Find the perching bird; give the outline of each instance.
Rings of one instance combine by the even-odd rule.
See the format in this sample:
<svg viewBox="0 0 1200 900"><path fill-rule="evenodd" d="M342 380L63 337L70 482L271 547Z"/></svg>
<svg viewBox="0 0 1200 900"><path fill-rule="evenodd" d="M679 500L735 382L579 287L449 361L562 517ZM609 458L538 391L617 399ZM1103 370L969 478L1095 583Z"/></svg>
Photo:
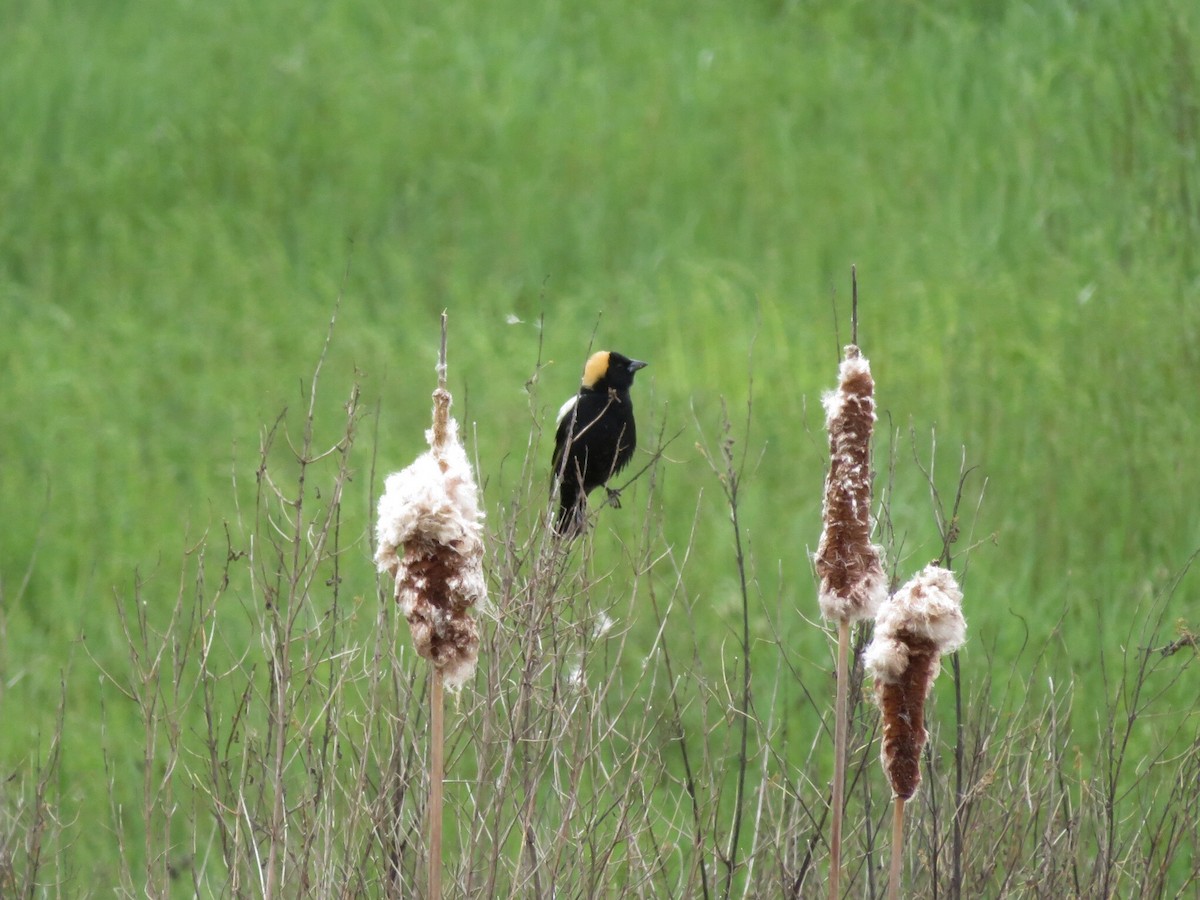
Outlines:
<svg viewBox="0 0 1200 900"><path fill-rule="evenodd" d="M580 391L562 406L558 414L553 463L553 476L559 485L559 507L554 523L556 534L573 537L583 531L587 494L604 483L629 463L636 444L636 430L630 392L635 373L648 364L611 351L601 351L593 354L586 363Z"/></svg>

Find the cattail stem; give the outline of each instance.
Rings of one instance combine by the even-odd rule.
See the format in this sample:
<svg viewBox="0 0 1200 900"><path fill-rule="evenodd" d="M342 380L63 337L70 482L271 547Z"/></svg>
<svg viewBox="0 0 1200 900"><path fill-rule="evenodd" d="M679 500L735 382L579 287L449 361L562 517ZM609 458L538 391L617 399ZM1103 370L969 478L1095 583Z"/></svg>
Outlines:
<svg viewBox="0 0 1200 900"><path fill-rule="evenodd" d="M850 628L850 621L842 618L839 622L839 635L836 666L835 737L834 772L831 803L832 809L832 819L830 849L830 900L837 900L840 894L842 820L843 816L846 752L848 737L848 659Z"/></svg>
<svg viewBox="0 0 1200 900"><path fill-rule="evenodd" d="M903 853L904 818L905 800L898 796L894 798L893 827L892 832L892 851L888 890L888 900L899 900Z"/></svg>
<svg viewBox="0 0 1200 900"><path fill-rule="evenodd" d="M431 666L432 684L430 699L430 785L428 805L428 894L429 900L441 900L441 881L444 765L444 687L442 670Z"/></svg>
<svg viewBox="0 0 1200 900"><path fill-rule="evenodd" d="M852 306L851 321L852 325L851 340L851 344L858 345L858 291L856 265L851 265L852 295Z"/></svg>
<svg viewBox="0 0 1200 900"><path fill-rule="evenodd" d="M444 757L444 690L459 690L475 673L479 649L479 634L471 607L487 598L482 562L483 554L477 487L466 452L459 439L457 423L449 414L453 399L447 389L447 314L443 311L437 371L438 387L433 393L433 427L425 433L430 448L405 469L388 476L378 507L375 562L379 571L390 573L396 582L395 598L411 628L415 650L430 662L429 792L427 806L427 898L440 900L442 876Z"/></svg>

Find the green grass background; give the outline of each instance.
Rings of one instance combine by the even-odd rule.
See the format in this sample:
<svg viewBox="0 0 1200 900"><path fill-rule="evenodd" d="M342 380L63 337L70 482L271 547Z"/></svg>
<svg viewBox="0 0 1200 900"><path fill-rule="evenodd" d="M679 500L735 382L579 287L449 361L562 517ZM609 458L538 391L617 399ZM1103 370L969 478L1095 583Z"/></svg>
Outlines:
<svg viewBox="0 0 1200 900"><path fill-rule="evenodd" d="M939 552L924 481L911 463L910 422L926 459L935 424L939 489L949 499L962 452L988 485L970 562L966 608L972 640L963 661L1021 685L1034 677L1020 646L1050 643L1080 692L1074 711L1085 746L1104 698L1097 659L1120 654L1136 603L1164 587L1200 544L1200 423L1200 7L1190 2L1007 3L449 2L227 3L25 0L0 11L0 505L5 521L0 549L0 779L28 769L44 749L64 675L68 692L62 786L78 811L76 847L103 874L114 843L100 755L99 699L105 696L109 747L141 746L136 723L98 676L128 666L112 597L145 578L147 602L175 597L182 552L235 513L252 485L260 428L286 406L300 407L337 297L342 301L320 402L335 411L356 376L378 414L380 468L400 468L422 447L440 310L451 311L451 386L479 459L489 514L499 519L530 437L574 388L590 341L651 361L634 390L644 434L685 430L668 452L659 493L603 513L597 543L638 525L645 502L661 509L668 538L683 543L698 519L691 577L709 619L696 624L720 648L738 621L728 516L697 441L716 442L724 398L747 461L741 516L755 560L756 593L819 667L829 666L824 639L800 620L817 612L807 553L817 542L825 449L818 398L835 378L834 298L845 325L851 263L859 266L863 344L877 377L879 406L901 435L892 517L903 538L902 574ZM365 457L357 507L361 565L345 577L363 597L375 590L365 533L375 490ZM1194 575L1177 589L1171 616L1198 623ZM133 804L140 780L116 775L117 793Z"/></svg>

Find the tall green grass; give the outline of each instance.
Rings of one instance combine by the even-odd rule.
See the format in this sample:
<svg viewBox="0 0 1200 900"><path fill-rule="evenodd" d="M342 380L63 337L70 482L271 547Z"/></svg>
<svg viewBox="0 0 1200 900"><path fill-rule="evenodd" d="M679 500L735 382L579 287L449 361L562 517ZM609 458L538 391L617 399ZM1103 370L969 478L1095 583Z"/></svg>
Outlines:
<svg viewBox="0 0 1200 900"><path fill-rule="evenodd" d="M824 452L818 401L838 358L832 310L857 262L865 307L863 335L899 460L889 503L906 572L939 551L924 483L907 463L915 450L927 465L933 425L941 491L951 490L963 450L988 490L973 532L996 536L969 557L965 668L992 666L997 703L1046 689L1016 664L1021 646L1057 645L1052 673L1077 684L1071 716L1085 761L1099 742L1095 715L1110 695L1097 663L1120 654L1136 600L1164 592L1200 543L1194 386L1200 366L1200 74L1200 15L1191 4L716 4L374 4L138 5L33 1L5 10L0 45L0 300L4 403L0 405L0 505L8 520L0 546L0 758L5 774L30 772L53 732L61 681L67 683L59 786L72 821L69 873L111 880L116 826L101 772L142 739L137 715L98 671L124 684L131 669L113 598L143 597L152 621L172 606L182 554L252 507L260 432L286 405L298 409L336 297L341 299L337 336L324 367L330 396L345 396L359 371L384 470L404 464L418 448L436 312L451 310L453 390L478 456L490 514L499 521L528 446L575 384L590 341L651 360L635 392L643 432L673 434L654 495L633 487L623 512L603 512L596 566L619 577L629 562L611 544L636 529L647 504L662 512L665 543L691 547L695 634L714 649L729 644L738 615L726 510L697 442L713 442L725 398L748 460L740 509L752 555L756 638L781 633L809 666L827 664L824 640L800 619L816 613L806 551L816 543ZM377 483L359 471L344 525L361 563L343 568L350 597L374 593L364 534ZM140 806L137 773L113 772L119 802ZM1196 623L1197 611L1177 599L1169 617ZM629 626L650 635L655 623L636 615ZM1170 596L1195 593L1192 574Z"/></svg>

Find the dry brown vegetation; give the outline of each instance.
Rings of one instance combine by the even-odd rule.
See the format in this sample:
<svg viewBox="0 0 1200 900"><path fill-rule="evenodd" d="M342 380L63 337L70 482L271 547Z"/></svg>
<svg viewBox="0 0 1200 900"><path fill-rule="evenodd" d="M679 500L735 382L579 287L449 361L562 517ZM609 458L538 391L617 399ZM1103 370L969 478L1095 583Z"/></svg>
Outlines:
<svg viewBox="0 0 1200 900"><path fill-rule="evenodd" d="M141 585L118 596L115 614L128 639L129 667L105 674L118 698L95 713L106 723L133 715L140 722L141 746L127 746L105 727L107 771L95 773L95 790L140 777L140 808L113 803L106 823L72 821L54 734L31 751L29 767L4 784L0 824L0 894L17 897L102 895L141 896L422 896L424 884L428 666L414 654L385 579L371 593L347 593L370 563L368 532L344 528L349 507L362 522L378 493L376 437L364 441L358 390L326 404L313 378L307 411L264 430L253 507L240 509L187 553L172 603ZM757 597L738 519L744 450L726 423L709 455L732 518L730 565L746 629L733 636L699 633L693 615L703 591L689 580L690 546L665 542L654 504L661 459L639 474L645 505L639 527L625 527L620 567L598 571L589 541L565 551L544 528L546 452L535 432L520 470L487 522L490 610L482 617L479 670L447 709L445 879L447 895L473 897L807 897L821 894L826 878L831 712L828 668L798 656L783 637L782 619L801 615ZM1196 648L1171 633L1171 584L1140 606L1120 659L1096 661L1111 702L1094 714L1099 759L1083 759L1069 724L1074 685L1052 680L1055 640L1034 638L1020 658L996 659L978 634L942 677L920 793L908 809L906 891L921 897L1165 897L1194 895L1200 874L1200 746L1194 712L1162 708L1162 699L1195 662ZM868 634L858 629L852 646L843 895L884 896L890 790L878 767L879 717L863 688L861 658ZM109 828L120 849L121 871L93 874L70 850L81 828ZM934 487L935 512L950 542L961 518L958 500L944 510ZM772 638L750 642L750 618L765 621ZM1022 693L994 672L1028 671Z"/></svg>

